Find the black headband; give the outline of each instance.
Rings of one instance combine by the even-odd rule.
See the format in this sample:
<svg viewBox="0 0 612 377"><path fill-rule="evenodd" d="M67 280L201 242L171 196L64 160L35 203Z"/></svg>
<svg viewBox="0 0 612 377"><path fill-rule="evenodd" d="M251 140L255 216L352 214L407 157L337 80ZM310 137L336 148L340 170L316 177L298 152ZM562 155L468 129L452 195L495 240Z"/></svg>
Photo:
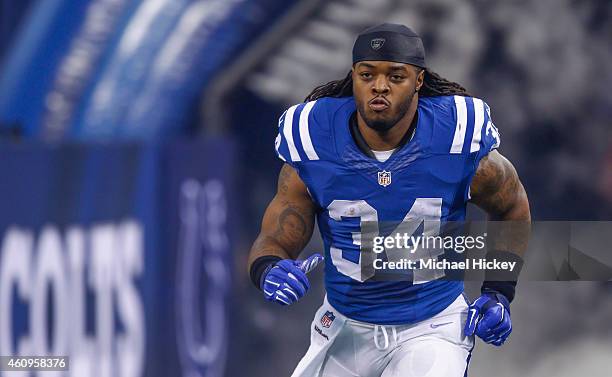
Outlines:
<svg viewBox="0 0 612 377"><path fill-rule="evenodd" d="M425 51L420 37L409 28L403 25L386 23L369 28L362 32L357 38L353 47L353 64L362 61L370 60L375 61L389 61L409 64L425 68Z"/></svg>

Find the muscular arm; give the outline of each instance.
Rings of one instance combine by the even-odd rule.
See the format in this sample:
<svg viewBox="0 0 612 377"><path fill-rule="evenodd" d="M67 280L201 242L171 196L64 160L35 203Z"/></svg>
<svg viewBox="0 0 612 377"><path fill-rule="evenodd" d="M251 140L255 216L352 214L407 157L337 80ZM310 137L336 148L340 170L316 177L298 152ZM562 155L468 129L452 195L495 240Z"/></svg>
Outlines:
<svg viewBox="0 0 612 377"><path fill-rule="evenodd" d="M303 182L293 168L286 163L280 171L277 188L277 193L267 208L264 215L259 236L255 241L250 251L248 265L250 270L251 265L258 257L267 256L277 256L283 259L290 258L295 260L311 238L314 224L315 206Z"/></svg>
<svg viewBox="0 0 612 377"><path fill-rule="evenodd" d="M527 195L514 167L506 158L494 150L481 160L470 188L472 198L472 202L487 212L490 220L501 222L493 225L494 231L489 248L500 250L511 251L522 256L526 249L530 231L530 210Z"/></svg>
<svg viewBox="0 0 612 377"><path fill-rule="evenodd" d="M487 225L487 259L500 257L505 261L515 262L512 269L489 270L485 271L481 294L470 306L464 330L467 336L476 335L487 343L500 346L506 341L512 330L509 308L510 303L514 299L518 276L522 267L522 256L526 250L530 232L530 210L526 193L512 164L504 157L496 151L492 151L480 161L477 171L470 187L473 202L487 212L490 220Z"/></svg>

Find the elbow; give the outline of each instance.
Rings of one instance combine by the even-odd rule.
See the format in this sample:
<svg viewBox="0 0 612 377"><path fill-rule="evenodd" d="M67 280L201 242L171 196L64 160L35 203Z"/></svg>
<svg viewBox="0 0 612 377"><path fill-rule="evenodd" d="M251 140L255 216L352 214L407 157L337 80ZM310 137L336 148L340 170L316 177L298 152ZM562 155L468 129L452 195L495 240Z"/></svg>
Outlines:
<svg viewBox="0 0 612 377"><path fill-rule="evenodd" d="M531 217L530 206L527 194L522 184L520 184L519 189L517 193L517 199L515 203L515 208L512 220L531 221Z"/></svg>
<svg viewBox="0 0 612 377"><path fill-rule="evenodd" d="M513 200L507 202L505 206L489 212L490 218L491 220L500 221L514 221L531 222L531 218L530 207L528 197L523 185L519 183L514 195Z"/></svg>
<svg viewBox="0 0 612 377"><path fill-rule="evenodd" d="M509 209L503 216L500 220L509 221L520 221L531 222L531 217L529 201L526 192L524 188L521 184L516 196L516 200L514 201L512 205Z"/></svg>

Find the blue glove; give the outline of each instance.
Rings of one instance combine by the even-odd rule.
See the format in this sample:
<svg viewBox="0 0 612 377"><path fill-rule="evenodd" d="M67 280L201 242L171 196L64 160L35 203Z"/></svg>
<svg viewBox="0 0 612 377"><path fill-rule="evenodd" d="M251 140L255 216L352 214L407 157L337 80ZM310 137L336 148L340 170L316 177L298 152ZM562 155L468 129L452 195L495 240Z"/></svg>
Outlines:
<svg viewBox="0 0 612 377"><path fill-rule="evenodd" d="M512 330L509 306L509 301L501 294L493 292L485 292L469 307L468 315L464 330L465 336L470 336L475 334L485 342L497 346L501 346L509 336Z"/></svg>
<svg viewBox="0 0 612 377"><path fill-rule="evenodd" d="M310 287L306 274L314 269L324 258L319 254L314 254L305 260L297 260L285 259L279 261L262 274L262 281L261 288L264 293L266 300L276 302L282 305L289 305L294 303L304 296Z"/></svg>

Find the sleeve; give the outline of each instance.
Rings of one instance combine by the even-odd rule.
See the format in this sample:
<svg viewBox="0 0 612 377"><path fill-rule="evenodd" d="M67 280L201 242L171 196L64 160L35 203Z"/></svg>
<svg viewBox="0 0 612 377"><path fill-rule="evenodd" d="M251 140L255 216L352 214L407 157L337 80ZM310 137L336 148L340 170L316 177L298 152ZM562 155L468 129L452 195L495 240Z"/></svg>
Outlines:
<svg viewBox="0 0 612 377"><path fill-rule="evenodd" d="M472 141L470 147L470 153L476 153L474 162L473 169L467 181L467 185L465 195L465 200L471 200L470 188L471 182L478 168L480 160L490 153L493 150L498 148L500 144L500 135L498 129L494 124L491 117L490 108L487 103L477 98L473 98L474 110L474 131Z"/></svg>
<svg viewBox="0 0 612 377"><path fill-rule="evenodd" d="M433 104L434 114L435 119L431 144L432 151L439 154L468 155L479 160L491 151L499 146L499 134L491 119L489 106L481 99L455 95L457 96L448 96L434 97L427 102Z"/></svg>
<svg viewBox="0 0 612 377"><path fill-rule="evenodd" d="M313 135L318 134L315 128L315 113L312 111L317 101L313 101L292 106L285 111L279 119L278 126L278 134L275 141L275 148L277 156L284 162L290 164L293 168L298 168L301 163L305 161L319 160L319 155L313 143Z"/></svg>
<svg viewBox="0 0 612 377"><path fill-rule="evenodd" d="M275 141L275 151L278 158L284 162L287 162L289 154L288 146L287 143L287 139L282 135L283 133L284 121L288 110L285 110L278 120L278 132Z"/></svg>
<svg viewBox="0 0 612 377"><path fill-rule="evenodd" d="M481 124L479 132L475 132L474 139L478 138L480 140L473 140L478 142L478 146L476 147L474 143L472 144L472 148L477 148L478 151L477 162L493 150L498 148L500 145L500 134L497 128L492 121L490 108L486 102L476 98L474 99L475 121L475 127L478 127L480 118L482 118Z"/></svg>

